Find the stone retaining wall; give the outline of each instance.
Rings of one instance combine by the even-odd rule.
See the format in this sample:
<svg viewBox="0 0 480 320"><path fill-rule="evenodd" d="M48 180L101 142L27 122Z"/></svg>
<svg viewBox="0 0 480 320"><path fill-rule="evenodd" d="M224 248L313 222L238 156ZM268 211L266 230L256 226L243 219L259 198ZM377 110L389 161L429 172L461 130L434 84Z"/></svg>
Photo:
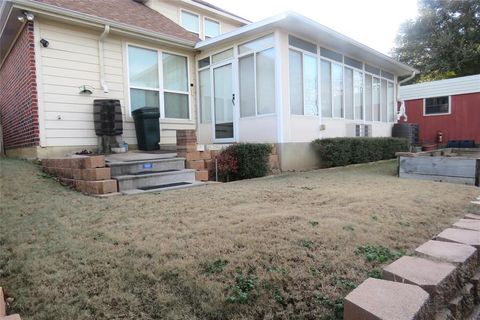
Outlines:
<svg viewBox="0 0 480 320"><path fill-rule="evenodd" d="M404 256L383 268L382 279L369 278L354 290L345 298L344 313L344 320L376 320L383 319L388 320L419 319L454 320L467 319L480 305L480 210L476 213L470 213L439 234L435 237L415 249L415 256Z"/></svg>
<svg viewBox="0 0 480 320"><path fill-rule="evenodd" d="M59 178L60 182L73 188L78 191L89 194L96 195L104 195L116 193L118 189L116 180L111 179L111 169L105 166L105 156L99 155L97 156L76 156L60 158L44 159L42 161L43 171L51 175Z"/></svg>

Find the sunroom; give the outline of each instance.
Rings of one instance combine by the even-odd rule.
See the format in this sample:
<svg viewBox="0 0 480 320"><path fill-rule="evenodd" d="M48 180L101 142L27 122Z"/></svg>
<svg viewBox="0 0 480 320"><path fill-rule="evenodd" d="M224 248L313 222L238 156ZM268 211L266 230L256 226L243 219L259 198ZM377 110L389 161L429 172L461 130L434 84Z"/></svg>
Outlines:
<svg viewBox="0 0 480 320"><path fill-rule="evenodd" d="M277 144L282 169L309 169L317 166L317 159L310 147L310 142L316 138L358 136L390 136L392 126L396 119L397 76L411 75L415 70L299 14L289 12L246 26L229 33L198 43L195 47L202 52L197 56L198 78L197 90L198 102L198 141L205 144L244 142L264 142Z"/></svg>

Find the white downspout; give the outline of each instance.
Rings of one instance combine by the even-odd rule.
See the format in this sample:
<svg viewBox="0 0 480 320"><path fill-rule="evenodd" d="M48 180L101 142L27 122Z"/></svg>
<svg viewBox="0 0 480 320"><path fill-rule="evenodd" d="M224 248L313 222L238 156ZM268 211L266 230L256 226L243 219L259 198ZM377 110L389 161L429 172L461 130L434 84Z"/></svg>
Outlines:
<svg viewBox="0 0 480 320"><path fill-rule="evenodd" d="M107 84L105 80L105 76L104 55L104 45L103 41L109 33L110 31L110 27L109 25L105 25L104 30L100 37L98 41L99 58L100 76L100 83L104 92L104 93L108 93L109 91Z"/></svg>
<svg viewBox="0 0 480 320"><path fill-rule="evenodd" d="M411 75L405 79L404 79L399 82L397 82L396 95L397 95L396 100L398 106L398 102L400 102L400 109L398 113L397 114L397 121L399 121L403 116L406 122L408 118L406 112L405 104L404 100L399 101L399 93L400 85L412 79L416 76L417 72L418 71L413 71Z"/></svg>

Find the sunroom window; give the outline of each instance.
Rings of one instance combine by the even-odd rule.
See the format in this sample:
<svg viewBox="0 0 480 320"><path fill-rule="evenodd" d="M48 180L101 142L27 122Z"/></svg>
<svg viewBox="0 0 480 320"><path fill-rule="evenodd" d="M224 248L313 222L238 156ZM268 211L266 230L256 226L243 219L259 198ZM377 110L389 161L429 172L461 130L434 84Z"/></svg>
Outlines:
<svg viewBox="0 0 480 320"><path fill-rule="evenodd" d="M290 48L289 57L290 98L291 114L302 115L318 115L318 106L317 102L318 90L317 56L306 53L291 49Z"/></svg>
<svg viewBox="0 0 480 320"><path fill-rule="evenodd" d="M275 52L273 47L273 35L268 35L243 44L238 47L239 55L239 73L240 95L240 117L246 117L267 114L271 114L275 112Z"/></svg>

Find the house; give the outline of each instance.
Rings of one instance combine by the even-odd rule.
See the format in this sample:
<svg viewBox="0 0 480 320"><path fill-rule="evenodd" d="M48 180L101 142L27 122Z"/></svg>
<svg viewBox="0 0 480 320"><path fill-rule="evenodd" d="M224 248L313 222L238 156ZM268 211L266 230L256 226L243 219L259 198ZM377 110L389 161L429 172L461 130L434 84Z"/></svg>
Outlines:
<svg viewBox="0 0 480 320"><path fill-rule="evenodd" d="M468 76L404 86L400 86L400 99L405 101L406 119L401 119L401 122L414 123L419 124L419 135L420 143L434 143L438 142L438 134L441 133L444 144L451 140L475 140L476 144L480 143L480 75Z"/></svg>
<svg viewBox="0 0 480 320"><path fill-rule="evenodd" d="M282 169L308 169L317 166L317 158L310 147L310 142L317 138L351 136L390 136L395 121L398 77L412 75L416 70L297 13L288 12L254 23L200 0L163 1L159 0L8 0L1 5L0 30L0 108L6 154L14 156L48 157L74 150L91 149L97 146L93 116L93 100L98 98L119 99L122 105L123 121L123 140L134 147L137 143L131 111L147 105L160 109L161 148L175 146L175 131L181 129L196 129L198 142L207 145L241 142L262 142L276 144Z"/></svg>

